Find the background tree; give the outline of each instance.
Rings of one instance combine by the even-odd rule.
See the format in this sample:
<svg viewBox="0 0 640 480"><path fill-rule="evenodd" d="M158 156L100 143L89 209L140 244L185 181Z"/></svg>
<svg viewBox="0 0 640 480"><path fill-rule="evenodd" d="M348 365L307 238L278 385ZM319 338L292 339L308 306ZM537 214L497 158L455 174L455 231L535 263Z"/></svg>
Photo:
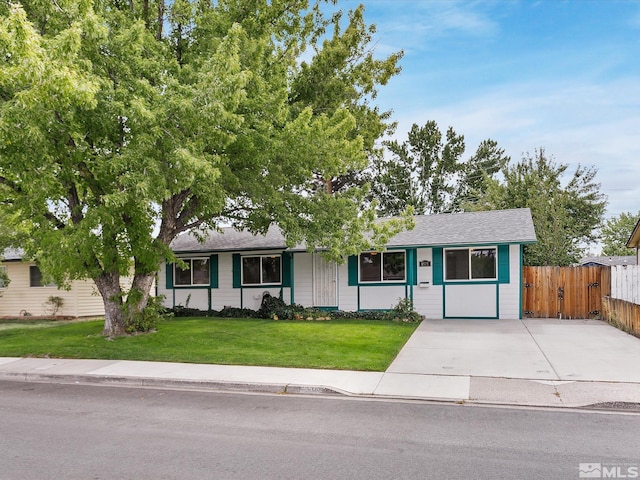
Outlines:
<svg viewBox="0 0 640 480"><path fill-rule="evenodd" d="M396 140L383 143L391 155L387 157L382 156L374 160L372 176L375 180L372 185L372 197L378 201L381 213L385 215L396 215L409 206L413 207L416 214L428 214L441 213L451 209L455 185L456 174L462 170L461 157L465 149L464 137L456 134L452 127L448 128L444 139L435 121L429 121L422 127L414 124L408 134L408 140L400 144Z"/></svg>
<svg viewBox="0 0 640 480"><path fill-rule="evenodd" d="M464 210L479 210L521 208L527 207L531 209L534 224L538 240L537 244L525 246L524 261L526 265L569 265L578 261L583 253L585 245L596 239L596 230L601 224L606 202L599 190L600 186L595 180L597 169L578 166L567 182L563 182L569 166L565 164L558 164L540 148L533 156L526 154L521 161L513 165L509 163L504 167L502 173L505 180L487 179L487 187L485 192L478 192L477 201L463 204Z"/></svg>
<svg viewBox="0 0 640 480"><path fill-rule="evenodd" d="M477 201L479 196L483 195L487 191L489 180L494 179L497 174L501 172L510 161L510 157L506 155L504 149L500 148L495 140L488 139L481 142L477 149L475 154L467 161L463 165L457 184L453 202L454 210L460 210L465 203L473 203Z"/></svg>
<svg viewBox="0 0 640 480"><path fill-rule="evenodd" d="M355 253L374 243L379 245L410 221L374 225L374 209L361 207L365 192L355 187L333 194L317 189L317 178L330 179L367 167L367 147L384 127L387 115L368 106L377 86L397 71L398 54L376 62L369 53L370 31L362 22L360 9L351 14L345 31L341 30L339 16L324 18L317 3L309 7L307 0L131 1L110 0L0 1L0 190L6 213L29 229L23 247L59 285L80 278L92 278L105 302L105 335L123 335L128 311L137 314L146 307L150 288L160 262L173 259L169 244L181 231L214 228L224 222L259 234L275 223L281 227L289 245L305 240L310 248L322 245L333 258ZM119 278L133 271L132 291L122 291ZM299 65L300 54L311 46L317 49L311 61ZM316 45L330 26L335 33L324 46L333 54ZM313 98L311 83L323 80L322 99Z"/></svg>
<svg viewBox="0 0 640 480"><path fill-rule="evenodd" d="M640 216L640 210L635 214L628 212L623 212L618 215L607 220L604 225L601 231L602 250L601 255L610 256L624 256L635 255L635 249L627 248L626 245Z"/></svg>

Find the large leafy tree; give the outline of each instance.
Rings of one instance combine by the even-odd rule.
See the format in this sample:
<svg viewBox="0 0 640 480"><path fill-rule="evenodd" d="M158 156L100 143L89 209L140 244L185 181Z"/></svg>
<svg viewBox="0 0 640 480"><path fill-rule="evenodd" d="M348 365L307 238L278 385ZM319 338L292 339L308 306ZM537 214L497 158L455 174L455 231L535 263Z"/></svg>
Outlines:
<svg viewBox="0 0 640 480"><path fill-rule="evenodd" d="M76 0L0 2L0 191L8 215L15 215L30 232L23 246L60 285L77 278L92 278L105 303L105 335L124 334L126 313L143 311L159 263L172 257L168 244L180 233L190 229L214 228L224 222L255 232L264 232L273 222L281 227L290 245L305 240L309 247L322 246L333 258L354 253L373 242L380 244L402 224L374 224L375 211L361 208L365 192L353 187L332 195L317 187L318 179L332 179L366 167L367 149L385 128L387 115L368 105L378 86L398 71L398 55L376 61L370 50L371 30L363 23L361 8L351 12L345 28L339 16L324 18L318 4L308 5L307 0ZM123 292L118 279L133 271L132 291ZM310 60L301 64L299 60L306 49L312 52Z"/></svg>
<svg viewBox="0 0 640 480"><path fill-rule="evenodd" d="M635 254L635 249L625 247L628 241L640 216L640 210L635 214L628 212L622 212L617 216L612 217L606 221L601 231L602 255L610 256L615 255L626 256Z"/></svg>
<svg viewBox="0 0 640 480"><path fill-rule="evenodd" d="M487 179L486 190L477 192L476 201L463 204L464 210L486 210L530 207L538 241L535 245L526 245L524 262L528 265L569 265L578 261L582 254L585 246L597 238L596 232L601 224L606 204L604 196L600 191L600 186L595 180L597 170L580 166L571 174L567 164L559 164L541 148L534 155L526 154L520 162L513 164L509 163L502 169L503 179Z"/></svg>
<svg viewBox="0 0 640 480"><path fill-rule="evenodd" d="M455 133L451 126L447 130L444 138L435 121L428 121L423 127L413 124L408 134L408 139L400 144L397 140L383 143L390 154L375 158L372 167L372 175L375 179L372 186L372 197L378 201L380 210L384 215L395 215L401 212L408 206L412 206L417 214L429 214L440 213L450 210L456 183L456 176L463 168L461 157L465 149L464 137Z"/></svg>

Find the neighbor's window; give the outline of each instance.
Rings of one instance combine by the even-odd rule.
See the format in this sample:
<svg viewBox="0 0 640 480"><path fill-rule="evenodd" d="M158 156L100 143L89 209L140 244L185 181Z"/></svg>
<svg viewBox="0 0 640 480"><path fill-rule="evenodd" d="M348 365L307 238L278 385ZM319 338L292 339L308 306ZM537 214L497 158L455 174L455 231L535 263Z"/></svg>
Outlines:
<svg viewBox="0 0 640 480"><path fill-rule="evenodd" d="M45 282L43 279L43 275L38 266L29 266L30 280L30 287L41 287L45 286L46 287L55 286L55 283L50 281Z"/></svg>
<svg viewBox="0 0 640 480"><path fill-rule="evenodd" d="M209 273L209 258L194 258L192 259L182 259L188 267L184 270L179 267L174 265L174 285L179 286L196 286L209 285L210 280Z"/></svg>
<svg viewBox="0 0 640 480"><path fill-rule="evenodd" d="M395 252L390 252L372 252L362 253L359 258L360 274L360 282L399 282L405 280L405 251Z"/></svg>
<svg viewBox="0 0 640 480"><path fill-rule="evenodd" d="M496 279L496 255L497 249L493 247L488 248L465 249L449 249L445 250L445 280L473 280Z"/></svg>
<svg viewBox="0 0 640 480"><path fill-rule="evenodd" d="M281 258L279 255L271 256L263 255L265 256L248 256L242 257L242 285L281 284Z"/></svg>

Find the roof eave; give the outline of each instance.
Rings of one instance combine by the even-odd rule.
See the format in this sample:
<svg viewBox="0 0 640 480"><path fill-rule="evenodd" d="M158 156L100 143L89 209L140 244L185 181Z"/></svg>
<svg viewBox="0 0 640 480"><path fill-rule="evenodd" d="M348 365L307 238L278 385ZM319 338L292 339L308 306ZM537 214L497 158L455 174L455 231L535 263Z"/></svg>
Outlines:
<svg viewBox="0 0 640 480"><path fill-rule="evenodd" d="M640 220L639 218L630 237L626 245L627 247L632 248L640 248Z"/></svg>

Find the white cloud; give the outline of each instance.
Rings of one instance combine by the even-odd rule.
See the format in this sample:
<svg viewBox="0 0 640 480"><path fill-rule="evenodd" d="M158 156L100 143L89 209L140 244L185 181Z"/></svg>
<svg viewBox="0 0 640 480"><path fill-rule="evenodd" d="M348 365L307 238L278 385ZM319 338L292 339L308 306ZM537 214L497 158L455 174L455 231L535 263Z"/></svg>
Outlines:
<svg viewBox="0 0 640 480"><path fill-rule="evenodd" d="M519 160L524 152L532 152L541 146L560 163L568 163L573 169L579 164L586 166L594 166L599 170L597 178L609 200L608 216L616 215L622 211L637 211L640 207L640 145L638 134L640 130L640 92L637 79L612 81L606 84L533 83L501 86L468 100L452 104L446 107L401 112L396 118L400 122L395 136L402 141L413 123L421 125L430 120L435 120L442 130L451 125L459 134L464 134L467 147L467 156L471 155L483 139L492 138L515 160Z"/></svg>

